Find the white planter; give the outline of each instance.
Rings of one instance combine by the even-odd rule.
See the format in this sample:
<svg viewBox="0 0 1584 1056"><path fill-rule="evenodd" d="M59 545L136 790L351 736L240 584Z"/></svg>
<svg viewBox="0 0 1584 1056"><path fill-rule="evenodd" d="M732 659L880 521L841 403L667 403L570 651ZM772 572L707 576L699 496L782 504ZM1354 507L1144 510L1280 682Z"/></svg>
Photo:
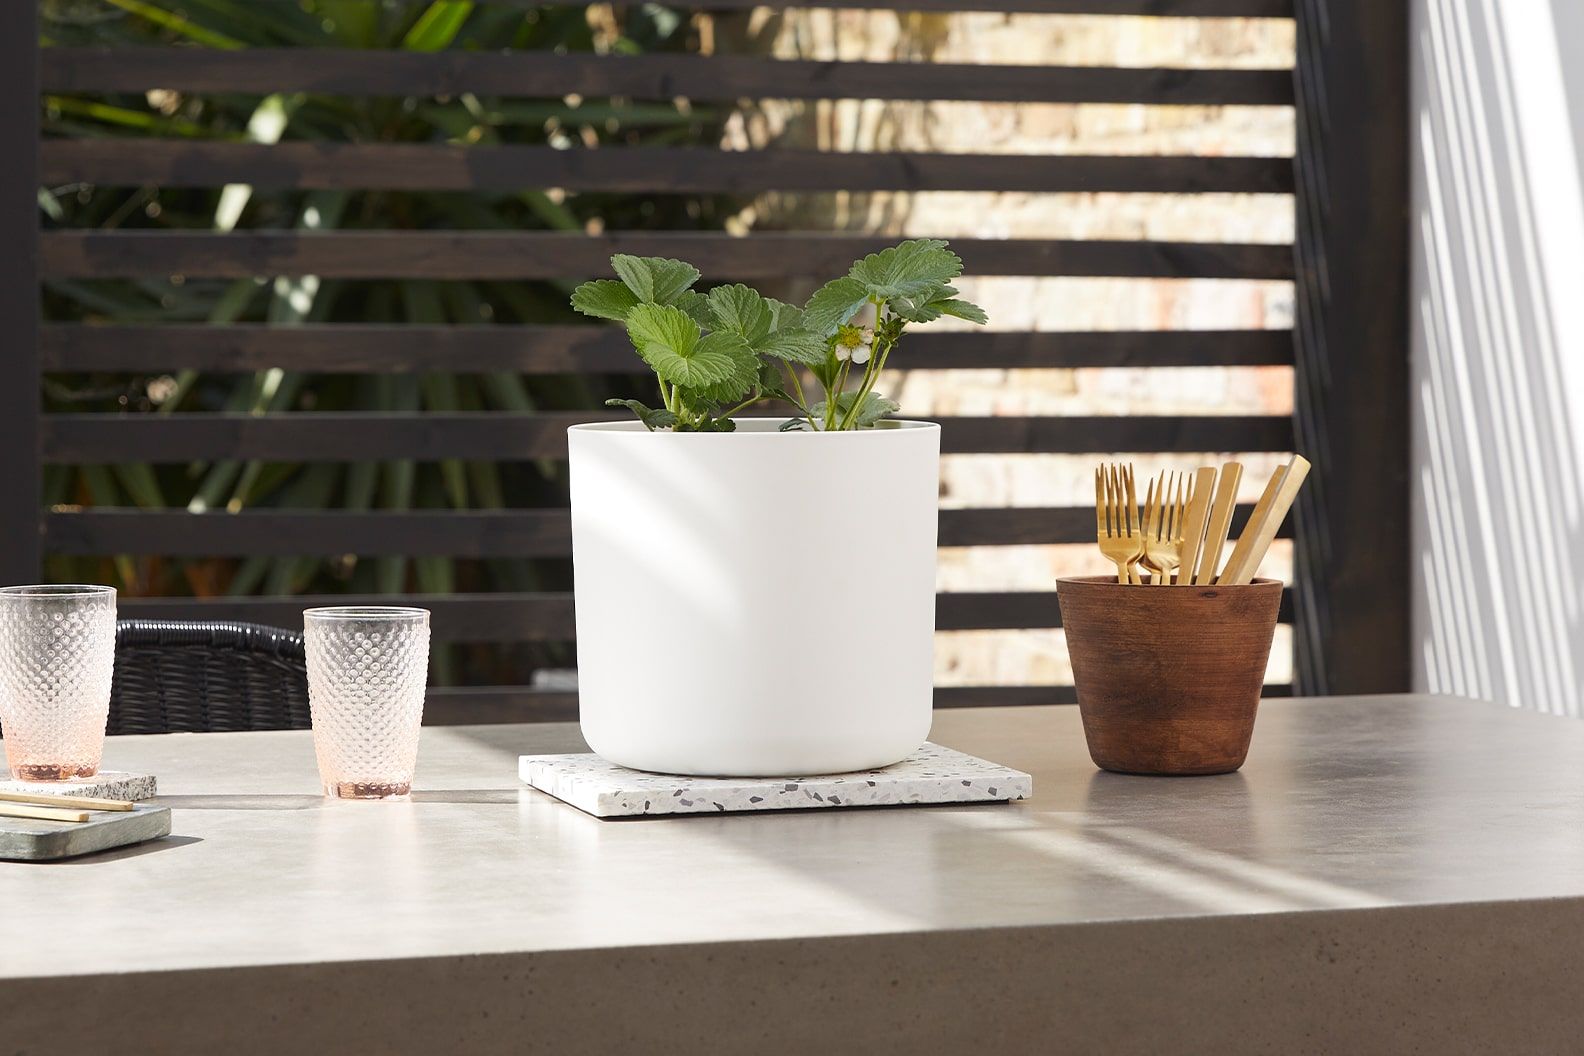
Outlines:
<svg viewBox="0 0 1584 1056"><path fill-rule="evenodd" d="M734 434L648 432L637 422L587 424L569 428L580 708L583 735L595 752L623 766L668 773L743 776L827 773L873 768L900 761L926 740L931 723L939 425L904 421L867 431L777 433L781 419L740 419Z"/></svg>

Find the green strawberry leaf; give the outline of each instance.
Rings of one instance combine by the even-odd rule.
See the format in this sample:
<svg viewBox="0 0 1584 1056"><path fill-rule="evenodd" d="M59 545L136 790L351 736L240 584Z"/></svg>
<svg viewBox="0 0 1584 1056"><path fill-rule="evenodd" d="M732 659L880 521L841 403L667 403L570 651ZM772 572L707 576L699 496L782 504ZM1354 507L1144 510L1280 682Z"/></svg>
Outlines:
<svg viewBox="0 0 1584 1056"><path fill-rule="evenodd" d="M888 311L907 322L918 323L930 322L938 319L943 315L950 315L980 324L987 323L987 317L983 310L970 302L957 299L957 290L950 285L936 284L913 296L894 298L888 302Z"/></svg>
<svg viewBox="0 0 1584 1056"><path fill-rule="evenodd" d="M578 311L594 317L619 321L625 321L631 308L638 303L638 298L622 283L607 279L583 282L572 293L571 304Z"/></svg>
<svg viewBox="0 0 1584 1056"><path fill-rule="evenodd" d="M871 391L865 395L853 422L853 429L870 428L882 419L900 409L900 405L893 401ZM844 420L850 412L857 397L857 390L851 390L840 393L836 401L836 416L838 421ZM822 402L811 409L815 419L822 419L826 413L827 403Z"/></svg>
<svg viewBox="0 0 1584 1056"><path fill-rule="evenodd" d="M703 432L718 432L729 433L736 431L736 422L730 418L719 418L706 416L692 426L690 431Z"/></svg>
<svg viewBox="0 0 1584 1056"><path fill-rule="evenodd" d="M810 330L802 329L789 329L775 332L757 346L758 353L788 361L812 366L824 364L829 356L829 350L826 339Z"/></svg>
<svg viewBox="0 0 1584 1056"><path fill-rule="evenodd" d="M686 290L669 303L682 310L701 326L710 329L717 329L717 320L710 308L708 299L704 295L692 290Z"/></svg>
<svg viewBox="0 0 1584 1056"><path fill-rule="evenodd" d="M946 283L958 276L962 270L962 261L947 248L948 243L941 240L917 239L901 243L855 262L849 273L850 277L865 286L867 293L878 299L916 296L932 287Z"/></svg>
<svg viewBox="0 0 1584 1056"><path fill-rule="evenodd" d="M869 290L863 282L851 277L845 277L828 282L813 294L803 308L802 326L822 337L827 337L835 332L837 327L847 322L869 299Z"/></svg>
<svg viewBox="0 0 1584 1056"><path fill-rule="evenodd" d="M757 347L770 333L775 321L775 314L769 302L755 290L740 284L715 287L708 294L709 305L720 330L736 334L751 346Z"/></svg>
<svg viewBox="0 0 1584 1056"><path fill-rule="evenodd" d="M981 325L987 324L988 317L984 309L970 302L954 298L932 301L930 307L937 309L943 314Z"/></svg>
<svg viewBox="0 0 1584 1056"><path fill-rule="evenodd" d="M772 298L764 298L771 307L774 316L773 329L777 331L785 329L802 329L806 328L803 318L803 311L797 307Z"/></svg>
<svg viewBox="0 0 1584 1056"><path fill-rule="evenodd" d="M651 409L640 401L627 399L607 399L604 404L609 407L624 407L633 412L649 431L653 431L657 429L675 426L677 421L676 415L668 409Z"/></svg>
<svg viewBox="0 0 1584 1056"><path fill-rule="evenodd" d="M631 310L627 320L629 336L638 352L663 381L688 388L720 384L732 378L738 369L729 350L716 344L707 346L701 335L699 325L678 307L640 303Z"/></svg>
<svg viewBox="0 0 1584 1056"><path fill-rule="evenodd" d="M700 278L700 272L692 265L674 259L655 257L638 257L625 254L615 254L611 259L612 267L625 285L642 303L671 304Z"/></svg>
<svg viewBox="0 0 1584 1056"><path fill-rule="evenodd" d="M702 398L704 402L735 402L741 400L757 387L761 360L739 336L722 331L715 331L703 337L697 347L697 355L721 355L727 357L731 365L730 373L721 380L689 385L690 391Z"/></svg>

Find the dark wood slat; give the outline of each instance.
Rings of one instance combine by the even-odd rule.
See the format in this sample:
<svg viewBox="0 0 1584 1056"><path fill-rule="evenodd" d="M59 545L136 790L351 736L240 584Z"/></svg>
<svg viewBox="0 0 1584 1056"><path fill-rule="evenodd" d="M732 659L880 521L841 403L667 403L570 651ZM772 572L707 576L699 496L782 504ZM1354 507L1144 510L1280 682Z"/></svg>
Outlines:
<svg viewBox="0 0 1584 1056"><path fill-rule="evenodd" d="M507 723L576 721L578 714L578 694L574 691L545 690L529 687L490 686L486 687L428 687L422 723L427 726Z"/></svg>
<svg viewBox="0 0 1584 1056"><path fill-rule="evenodd" d="M1019 685L1015 686L937 686L934 690L934 708L941 709L1017 706L1066 705L1076 704L1075 687L1068 685Z"/></svg>
<svg viewBox="0 0 1584 1056"><path fill-rule="evenodd" d="M1061 627L1061 615L1056 592L954 592L937 594L936 630L992 630L1055 629ZM1283 622L1291 622L1293 609L1293 590L1287 587L1283 593L1279 619Z"/></svg>
<svg viewBox="0 0 1584 1056"><path fill-rule="evenodd" d="M522 415L503 413L441 414L354 414L302 413L262 416L246 414L73 414L44 416L42 443L44 460L53 463L167 462L225 458L330 461L397 458L511 460L566 457L565 427L580 422L626 419L626 413L579 411ZM1227 452L1290 451L1292 422L1286 417L1112 417L1086 418L943 418L943 451L949 453Z"/></svg>
<svg viewBox="0 0 1584 1056"><path fill-rule="evenodd" d="M564 721L575 721L578 716L578 695L576 691L555 691L513 686L488 686L484 687L430 687L427 692L424 716L424 725L449 725ZM939 708L1006 706L1029 706L1076 703L1076 695L1073 686L1042 685L1022 686L937 687L934 692L934 707Z"/></svg>
<svg viewBox="0 0 1584 1056"><path fill-rule="evenodd" d="M569 515L566 509L448 512L247 511L242 513L87 509L51 512L46 518L46 547L50 552L72 554L151 554L247 556L324 555L345 554L466 557L570 557L571 543Z"/></svg>
<svg viewBox="0 0 1584 1056"><path fill-rule="evenodd" d="M102 278L176 274L236 278L263 275L311 274L330 278L546 279L606 275L612 253L674 257L693 262L707 278L747 279L844 274L854 259L893 244L894 239L836 234L768 233L745 237L693 232L582 234L560 232L352 231L317 233L258 231L230 234L163 231L72 231L50 231L40 235L41 269L45 278ZM969 275L1024 275L1258 279L1291 279L1293 263L1290 246L1263 244L961 239L952 241Z"/></svg>
<svg viewBox="0 0 1584 1056"><path fill-rule="evenodd" d="M1075 704L1077 700L1075 687L1068 685L1032 685L1028 686L970 686L936 687L934 693L934 707L941 708L1018 706L1034 706L1058 704ZM1291 683L1265 683L1261 693L1262 698L1285 698L1294 695Z"/></svg>
<svg viewBox="0 0 1584 1056"><path fill-rule="evenodd" d="M893 0L800 0L796 8L874 9L914 12L984 12L1030 14L1128 15L1143 16L1192 17L1291 18L1293 11L1292 0ZM672 6L682 9L725 11L750 10L764 5L763 0L694 0ZM536 0L493 0L498 4L520 7L538 6Z"/></svg>
<svg viewBox="0 0 1584 1056"><path fill-rule="evenodd" d="M52 512L46 516L46 548L50 553L96 555L137 554L250 556L335 555L344 554L466 557L568 557L571 553L570 517L565 509L446 512L247 511L198 513L99 508ZM940 512L939 545L949 547L1090 543L1094 535L1094 511L1089 507L1054 508L947 509ZM1239 506L1232 532L1239 533L1251 507Z"/></svg>
<svg viewBox="0 0 1584 1056"><path fill-rule="evenodd" d="M939 630L987 630L1060 628L1061 616L1056 592L958 592L937 594L936 625Z"/></svg>
<svg viewBox="0 0 1584 1056"><path fill-rule="evenodd" d="M323 373L398 372L426 370L543 373L616 373L641 369L624 331L610 326L448 326L340 324L275 327L264 325L92 325L48 323L42 327L40 347L45 369L65 371L120 371L194 369L215 372L246 372L274 367ZM1292 333L1279 330L1026 333L1022 332L910 333L896 362L910 369L1291 365Z"/></svg>
<svg viewBox="0 0 1584 1056"><path fill-rule="evenodd" d="M572 595L568 593L500 593L492 594L420 595L340 595L234 598L118 598L118 615L122 618L221 620L241 620L300 630L304 608L325 605L397 604L421 606L430 610L434 641L497 642L567 642L575 638Z"/></svg>
<svg viewBox="0 0 1584 1056"><path fill-rule="evenodd" d="M48 139L40 145L41 182L129 186L212 187L244 182L260 189L360 189L505 191L552 187L583 191L665 193L854 190L1175 193L1291 193L1292 162L1280 157L1041 156L907 153L837 153L797 150L727 151L699 148L563 149L541 146L456 146L437 144L290 142L275 145L152 139Z"/></svg>
<svg viewBox="0 0 1584 1056"><path fill-rule="evenodd" d="M236 598L121 598L117 609L123 618L244 620L293 629L301 627L303 609L321 605L401 604L424 607L431 611L432 633L435 641L500 642L570 642L576 638L571 593L497 593L437 595L342 595ZM937 630L991 630L1056 629L1062 625L1056 592L958 592L937 594ZM1292 590L1284 590L1280 620L1291 621Z"/></svg>
<svg viewBox="0 0 1584 1056"><path fill-rule="evenodd" d="M966 686L936 687L934 691L934 705L936 709L1017 706L1068 705L1077 703L1076 688L1070 685L1019 685L1015 686ZM1292 686L1288 683L1266 683L1262 690L1261 698L1283 698L1292 696Z"/></svg>
<svg viewBox="0 0 1584 1056"><path fill-rule="evenodd" d="M1075 687L1068 685L970 686L936 687L934 693L934 707L939 708L1062 705L1076 704L1077 700ZM1262 698L1285 698L1294 695L1291 683L1266 683L1261 692Z"/></svg>
<svg viewBox="0 0 1584 1056"><path fill-rule="evenodd" d="M540 52L421 52L303 48L226 51L191 48L97 48L51 47L43 50L43 88L56 92L140 92L157 88L196 92L254 93L311 92L355 96L447 96L467 92L491 96L673 98L720 101L748 98L931 100L1199 105L1291 105L1293 89L1289 70L1078 67L772 60L756 56L661 54L618 56Z"/></svg>
<svg viewBox="0 0 1584 1056"><path fill-rule="evenodd" d="M430 687L427 691L424 725L448 725L575 721L578 716L578 692L507 686L479 687ZM995 686L937 686L934 691L934 706L939 709L1065 705L1077 703L1075 687L1068 685ZM1286 683L1266 684L1261 695L1266 698L1290 697L1292 687Z"/></svg>
<svg viewBox="0 0 1584 1056"><path fill-rule="evenodd" d="M944 509L940 512L938 545L942 547L1021 545L1037 545L1093 543L1095 534L1095 515L1092 507ZM1240 534L1252 510L1252 504L1240 504L1235 509L1230 534L1234 537ZM1278 530L1278 538L1291 538L1292 532L1290 518Z"/></svg>
<svg viewBox="0 0 1584 1056"><path fill-rule="evenodd" d="M37 91L39 4L10 5L0 49L0 89L13 101L28 100L26 105L5 106L3 132L6 163L0 170L0 239L6 247L6 277L0 285L0 329L8 345L0 360L0 493L6 497L0 505L0 581L11 583L37 582L41 568L40 508L42 503L42 478L38 457L40 421L40 361L36 341L39 324L37 162L39 115L31 100Z"/></svg>
<svg viewBox="0 0 1584 1056"><path fill-rule="evenodd" d="M877 8L925 12L975 12L1059 14L1123 15L1187 17L1291 18L1293 13L1293 0L898 0L894 3L877 0L799 0L797 7L867 9ZM743 10L764 6L761 0L698 0L694 3L676 6L718 10ZM504 0L515 5L529 6L533 0Z"/></svg>
<svg viewBox="0 0 1584 1056"><path fill-rule="evenodd" d="M1411 501L1413 493L1413 372L1409 365L1411 288L1409 246L1419 220L1410 203L1410 179L1418 164L1409 140L1417 118L1408 72L1400 58L1418 33L1404 5L1360 0L1296 0L1299 69L1297 243L1301 274L1296 291L1295 431L1315 467L1294 508L1301 529L1294 567L1305 588L1295 642L1295 678L1305 694L1365 694L1409 691L1423 665L1416 631ZM1476 422L1459 421L1452 428L1474 429Z"/></svg>

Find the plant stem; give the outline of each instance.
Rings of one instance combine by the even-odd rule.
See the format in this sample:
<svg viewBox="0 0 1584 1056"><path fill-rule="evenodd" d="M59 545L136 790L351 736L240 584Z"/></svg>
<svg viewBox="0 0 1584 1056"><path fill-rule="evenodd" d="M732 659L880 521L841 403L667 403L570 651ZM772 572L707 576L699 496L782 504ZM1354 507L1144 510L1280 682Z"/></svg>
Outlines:
<svg viewBox="0 0 1584 1056"><path fill-rule="evenodd" d="M836 423L836 416L838 411L839 397L845 387L850 372L851 362L850 357L842 362L833 384L826 392L825 430L829 432Z"/></svg>
<svg viewBox="0 0 1584 1056"><path fill-rule="evenodd" d="M762 393L756 392L755 394L737 405L717 416L719 418L729 418L741 410L751 405L764 399L765 397Z"/></svg>
<svg viewBox="0 0 1584 1056"><path fill-rule="evenodd" d="M857 394L839 428L844 429L850 428L857 418L864 400L871 391L881 372L896 341L890 339L880 351L871 358Z"/></svg>
<svg viewBox="0 0 1584 1056"><path fill-rule="evenodd" d="M782 361L795 392L795 403L812 429L815 428L812 413L807 404L806 394L796 367L793 363ZM793 394L789 390L788 395Z"/></svg>

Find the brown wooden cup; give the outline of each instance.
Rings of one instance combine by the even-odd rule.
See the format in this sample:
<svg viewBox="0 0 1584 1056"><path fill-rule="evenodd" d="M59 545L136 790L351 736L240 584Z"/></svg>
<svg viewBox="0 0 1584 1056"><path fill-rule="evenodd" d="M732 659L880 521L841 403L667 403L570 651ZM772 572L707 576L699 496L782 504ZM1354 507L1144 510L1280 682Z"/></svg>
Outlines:
<svg viewBox="0 0 1584 1056"><path fill-rule="evenodd" d="M1102 769L1124 773L1170 775L1205 775L1233 772L1243 764L1249 747L1282 595L1282 584L1269 578L1234 586L1162 587L1118 584L1113 576L1059 579L1058 596L1090 758Z"/></svg>

